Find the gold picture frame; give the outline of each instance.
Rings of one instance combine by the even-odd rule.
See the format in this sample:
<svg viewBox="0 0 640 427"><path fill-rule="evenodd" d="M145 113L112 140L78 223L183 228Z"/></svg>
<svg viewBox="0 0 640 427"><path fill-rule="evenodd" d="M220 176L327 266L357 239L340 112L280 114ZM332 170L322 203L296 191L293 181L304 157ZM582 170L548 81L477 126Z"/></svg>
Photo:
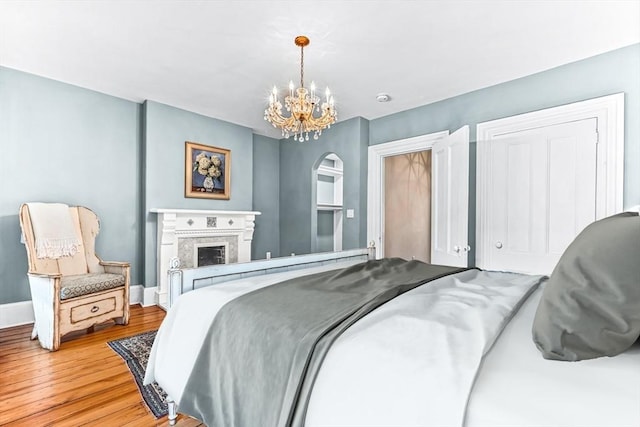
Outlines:
<svg viewBox="0 0 640 427"><path fill-rule="evenodd" d="M185 141L185 197L189 198L230 199L230 182L231 150L206 145L194 142Z"/></svg>

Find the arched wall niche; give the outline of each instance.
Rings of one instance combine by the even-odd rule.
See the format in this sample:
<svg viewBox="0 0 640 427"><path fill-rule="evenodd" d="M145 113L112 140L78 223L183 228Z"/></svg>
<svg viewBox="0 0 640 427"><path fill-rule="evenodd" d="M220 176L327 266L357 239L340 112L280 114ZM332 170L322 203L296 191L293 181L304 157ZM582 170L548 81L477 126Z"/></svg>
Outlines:
<svg viewBox="0 0 640 427"><path fill-rule="evenodd" d="M342 160L336 153L328 152L320 156L313 166L312 175L313 190L311 216L311 252L326 252L342 250L343 232L343 185L344 165Z"/></svg>

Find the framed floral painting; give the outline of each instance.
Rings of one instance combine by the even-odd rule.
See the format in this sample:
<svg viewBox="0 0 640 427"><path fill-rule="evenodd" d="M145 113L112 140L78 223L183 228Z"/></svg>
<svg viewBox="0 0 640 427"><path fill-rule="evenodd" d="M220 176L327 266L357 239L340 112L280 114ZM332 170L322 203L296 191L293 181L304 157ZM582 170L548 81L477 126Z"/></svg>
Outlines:
<svg viewBox="0 0 640 427"><path fill-rule="evenodd" d="M185 197L200 198L223 199L230 199L230 176L231 154L230 150L215 147L187 141L185 144Z"/></svg>

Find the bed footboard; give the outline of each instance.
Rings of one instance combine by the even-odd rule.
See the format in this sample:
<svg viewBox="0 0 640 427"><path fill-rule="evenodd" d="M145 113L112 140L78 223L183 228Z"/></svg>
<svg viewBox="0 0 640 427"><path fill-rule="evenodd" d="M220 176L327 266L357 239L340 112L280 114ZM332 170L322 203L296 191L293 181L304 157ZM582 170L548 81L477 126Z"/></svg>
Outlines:
<svg viewBox="0 0 640 427"><path fill-rule="evenodd" d="M181 269L177 258L171 259L168 274L169 291L167 303L169 308L174 304L178 297L184 293L201 288L232 280L307 268L347 261L365 261L376 257L375 245L372 241L368 248L342 251L302 255L254 261L246 263L226 264L214 265L195 268Z"/></svg>

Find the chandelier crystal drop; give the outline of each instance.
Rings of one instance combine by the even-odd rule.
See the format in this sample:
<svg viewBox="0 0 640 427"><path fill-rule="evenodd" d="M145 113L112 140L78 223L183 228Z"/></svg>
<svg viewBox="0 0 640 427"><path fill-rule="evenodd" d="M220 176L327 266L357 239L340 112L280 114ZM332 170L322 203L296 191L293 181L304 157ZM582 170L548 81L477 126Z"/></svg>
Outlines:
<svg viewBox="0 0 640 427"><path fill-rule="evenodd" d="M273 126L282 130L282 136L286 138L293 134L295 140L300 142L309 141L309 133L313 133L313 139L317 140L322 133L322 129L329 128L337 119L337 113L334 103L334 99L327 87L325 93L324 102L320 103L322 99L316 95L315 83L311 83L309 90L304 87L304 47L308 45L310 41L306 36L297 36L294 43L301 48L300 63L300 87L296 89L294 83L290 80L288 94L284 99L284 106L289 115L283 115L283 105L278 97L278 89L274 86L269 98L269 105L265 111L264 119L270 122Z"/></svg>

